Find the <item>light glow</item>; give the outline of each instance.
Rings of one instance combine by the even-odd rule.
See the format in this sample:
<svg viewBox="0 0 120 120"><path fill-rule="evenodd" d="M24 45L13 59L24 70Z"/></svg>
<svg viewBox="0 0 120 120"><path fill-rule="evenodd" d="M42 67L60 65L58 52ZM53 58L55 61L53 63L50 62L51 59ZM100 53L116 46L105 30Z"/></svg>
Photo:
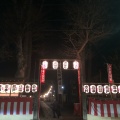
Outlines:
<svg viewBox="0 0 120 120"><path fill-rule="evenodd" d="M74 61L73 63L73 67L74 69L78 69L79 67L79 62L78 61Z"/></svg>
<svg viewBox="0 0 120 120"><path fill-rule="evenodd" d="M116 85L112 85L111 88L113 94L117 94L117 86Z"/></svg>
<svg viewBox="0 0 120 120"><path fill-rule="evenodd" d="M103 93L103 89L102 85L98 85L97 88L97 90L98 94L102 94Z"/></svg>
<svg viewBox="0 0 120 120"><path fill-rule="evenodd" d="M53 61L52 64L53 69L58 69L58 62L57 61Z"/></svg>
<svg viewBox="0 0 120 120"><path fill-rule="evenodd" d="M83 90L85 93L89 93L89 85L84 85Z"/></svg>
<svg viewBox="0 0 120 120"><path fill-rule="evenodd" d="M33 94L35 92L37 92L37 86L38 85L34 84L32 86L32 90Z"/></svg>
<svg viewBox="0 0 120 120"><path fill-rule="evenodd" d="M90 92L93 94L97 93L96 92L96 86L95 85L91 85L90 88Z"/></svg>
<svg viewBox="0 0 120 120"><path fill-rule="evenodd" d="M28 93L30 92L31 86L30 84L26 84L25 87L25 92Z"/></svg>
<svg viewBox="0 0 120 120"><path fill-rule="evenodd" d="M43 61L42 63L42 67L45 69L49 68L48 67L48 62L47 61Z"/></svg>
<svg viewBox="0 0 120 120"><path fill-rule="evenodd" d="M110 93L110 89L109 85L104 85L104 92L105 94L109 94Z"/></svg>
<svg viewBox="0 0 120 120"><path fill-rule="evenodd" d="M68 69L68 63L69 62L65 61L63 63L63 69Z"/></svg>

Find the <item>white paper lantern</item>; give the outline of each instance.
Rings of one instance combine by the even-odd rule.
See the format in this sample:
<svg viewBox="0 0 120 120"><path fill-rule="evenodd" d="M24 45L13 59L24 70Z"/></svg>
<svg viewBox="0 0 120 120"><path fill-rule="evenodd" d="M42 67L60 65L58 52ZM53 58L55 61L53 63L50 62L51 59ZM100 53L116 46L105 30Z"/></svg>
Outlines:
<svg viewBox="0 0 120 120"><path fill-rule="evenodd" d="M97 85L97 92L98 94L102 94L103 92L103 86L101 85Z"/></svg>
<svg viewBox="0 0 120 120"><path fill-rule="evenodd" d="M117 91L118 89L116 85L112 85L111 87L111 91L113 94L117 94Z"/></svg>
<svg viewBox="0 0 120 120"><path fill-rule="evenodd" d="M34 84L32 86L32 90L33 94L35 92L37 92L37 86L38 85Z"/></svg>
<svg viewBox="0 0 120 120"><path fill-rule="evenodd" d="M69 62L65 61L63 63L63 69L68 69L68 63Z"/></svg>
<svg viewBox="0 0 120 120"><path fill-rule="evenodd" d="M109 85L104 85L104 92L105 94L109 94L110 93L110 89Z"/></svg>
<svg viewBox="0 0 120 120"><path fill-rule="evenodd" d="M18 87L19 94L20 92L21 94L24 90L24 85L22 84L21 83Z"/></svg>
<svg viewBox="0 0 120 120"><path fill-rule="evenodd" d="M89 93L89 85L84 85L83 88L83 92L88 93Z"/></svg>
<svg viewBox="0 0 120 120"><path fill-rule="evenodd" d="M0 84L0 93L2 93L4 88L3 89L4 85L2 84Z"/></svg>
<svg viewBox="0 0 120 120"><path fill-rule="evenodd" d="M25 92L28 93L29 93L31 89L31 85L30 84L26 84L25 87Z"/></svg>
<svg viewBox="0 0 120 120"><path fill-rule="evenodd" d="M45 69L49 68L48 67L48 62L47 61L43 61L42 63L42 67Z"/></svg>
<svg viewBox="0 0 120 120"><path fill-rule="evenodd" d="M53 61L52 64L53 69L58 69L58 62L57 61Z"/></svg>
<svg viewBox="0 0 120 120"><path fill-rule="evenodd" d="M12 86L11 84L11 93L19 93L18 89L18 85L17 84L13 84Z"/></svg>
<svg viewBox="0 0 120 120"><path fill-rule="evenodd" d="M79 62L78 61L74 61L73 63L73 67L74 69L78 69L79 67Z"/></svg>
<svg viewBox="0 0 120 120"><path fill-rule="evenodd" d="M96 92L96 86L94 85L90 85L90 92L93 94L97 93Z"/></svg>
<svg viewBox="0 0 120 120"><path fill-rule="evenodd" d="M118 93L120 93L120 85L118 85Z"/></svg>

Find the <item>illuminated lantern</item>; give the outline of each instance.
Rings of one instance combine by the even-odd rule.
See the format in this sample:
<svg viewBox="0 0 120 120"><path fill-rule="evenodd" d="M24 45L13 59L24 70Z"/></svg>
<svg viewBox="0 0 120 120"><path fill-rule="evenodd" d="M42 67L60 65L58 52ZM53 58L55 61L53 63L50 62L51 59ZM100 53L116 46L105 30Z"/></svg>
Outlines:
<svg viewBox="0 0 120 120"><path fill-rule="evenodd" d="M104 92L105 94L109 94L110 93L110 89L109 85L104 85Z"/></svg>
<svg viewBox="0 0 120 120"><path fill-rule="evenodd" d="M117 94L117 86L116 85L112 85L111 88L112 91L110 91L114 94Z"/></svg>
<svg viewBox="0 0 120 120"><path fill-rule="evenodd" d="M12 85L6 84L4 86L4 93L10 93L10 86Z"/></svg>
<svg viewBox="0 0 120 120"><path fill-rule="evenodd" d="M103 86L101 85L97 85L97 92L98 94L102 94L103 92Z"/></svg>
<svg viewBox="0 0 120 120"><path fill-rule="evenodd" d="M96 86L94 85L90 85L90 92L93 94L97 93L96 92Z"/></svg>
<svg viewBox="0 0 120 120"><path fill-rule="evenodd" d="M74 61L73 63L73 67L74 69L78 69L79 67L79 62L78 61Z"/></svg>
<svg viewBox="0 0 120 120"><path fill-rule="evenodd" d="M120 93L120 84L118 87L118 93Z"/></svg>
<svg viewBox="0 0 120 120"><path fill-rule="evenodd" d="M30 84L26 84L25 87L25 92L28 93L30 92L31 86Z"/></svg>
<svg viewBox="0 0 120 120"><path fill-rule="evenodd" d="M21 94L24 90L24 85L22 84L21 84L18 86L18 90Z"/></svg>
<svg viewBox="0 0 120 120"><path fill-rule="evenodd" d="M58 62L57 61L53 61L52 65L53 69L58 69Z"/></svg>
<svg viewBox="0 0 120 120"><path fill-rule="evenodd" d="M32 86L32 90L33 94L35 92L37 92L37 86L38 85L34 84Z"/></svg>
<svg viewBox="0 0 120 120"><path fill-rule="evenodd" d="M63 63L63 69L68 69L68 63L69 62L65 61Z"/></svg>
<svg viewBox="0 0 120 120"><path fill-rule="evenodd" d="M3 91L3 89L4 85L2 84L0 84L0 93L4 92Z"/></svg>
<svg viewBox="0 0 120 120"><path fill-rule="evenodd" d="M17 84L13 84L12 86L11 84L11 93L18 93L18 88Z"/></svg>
<svg viewBox="0 0 120 120"><path fill-rule="evenodd" d="M88 85L84 85L83 88L83 92L88 93L89 93L89 86Z"/></svg>
<svg viewBox="0 0 120 120"><path fill-rule="evenodd" d="M48 62L47 61L43 61L42 64L43 68L46 69L48 68Z"/></svg>

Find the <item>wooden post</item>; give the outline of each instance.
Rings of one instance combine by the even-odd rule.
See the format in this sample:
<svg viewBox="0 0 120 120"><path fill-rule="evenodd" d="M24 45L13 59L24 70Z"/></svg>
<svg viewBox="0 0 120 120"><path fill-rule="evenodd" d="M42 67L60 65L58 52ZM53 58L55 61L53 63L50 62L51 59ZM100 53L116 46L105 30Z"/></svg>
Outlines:
<svg viewBox="0 0 120 120"><path fill-rule="evenodd" d="M82 105L83 109L82 107L83 113L83 120L87 120L87 97L85 92L82 92L82 103L83 107Z"/></svg>
<svg viewBox="0 0 120 120"><path fill-rule="evenodd" d="M78 70L78 89L79 99L80 107L79 105L80 109L80 117L82 117L82 101L81 96L82 98L81 93L81 87L80 74L80 67Z"/></svg>

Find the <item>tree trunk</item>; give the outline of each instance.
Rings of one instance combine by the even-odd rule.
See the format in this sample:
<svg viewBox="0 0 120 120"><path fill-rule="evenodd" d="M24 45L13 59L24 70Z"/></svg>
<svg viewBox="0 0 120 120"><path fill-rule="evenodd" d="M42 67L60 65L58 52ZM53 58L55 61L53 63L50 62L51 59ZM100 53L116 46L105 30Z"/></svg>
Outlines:
<svg viewBox="0 0 120 120"><path fill-rule="evenodd" d="M25 61L23 53L23 48L22 37L20 36L18 36L18 44L17 45L18 49L17 62L18 65L16 74L15 75L16 78L24 78L25 76Z"/></svg>
<svg viewBox="0 0 120 120"><path fill-rule="evenodd" d="M81 79L82 85L85 81L86 82L85 67L85 51L82 51L80 56L81 60L80 63L81 61L80 65L82 66L80 66L81 70Z"/></svg>
<svg viewBox="0 0 120 120"><path fill-rule="evenodd" d="M31 68L31 56L32 44L31 31L28 31L25 36L24 47L24 53L26 66L25 73L26 81L29 81L30 74Z"/></svg>

